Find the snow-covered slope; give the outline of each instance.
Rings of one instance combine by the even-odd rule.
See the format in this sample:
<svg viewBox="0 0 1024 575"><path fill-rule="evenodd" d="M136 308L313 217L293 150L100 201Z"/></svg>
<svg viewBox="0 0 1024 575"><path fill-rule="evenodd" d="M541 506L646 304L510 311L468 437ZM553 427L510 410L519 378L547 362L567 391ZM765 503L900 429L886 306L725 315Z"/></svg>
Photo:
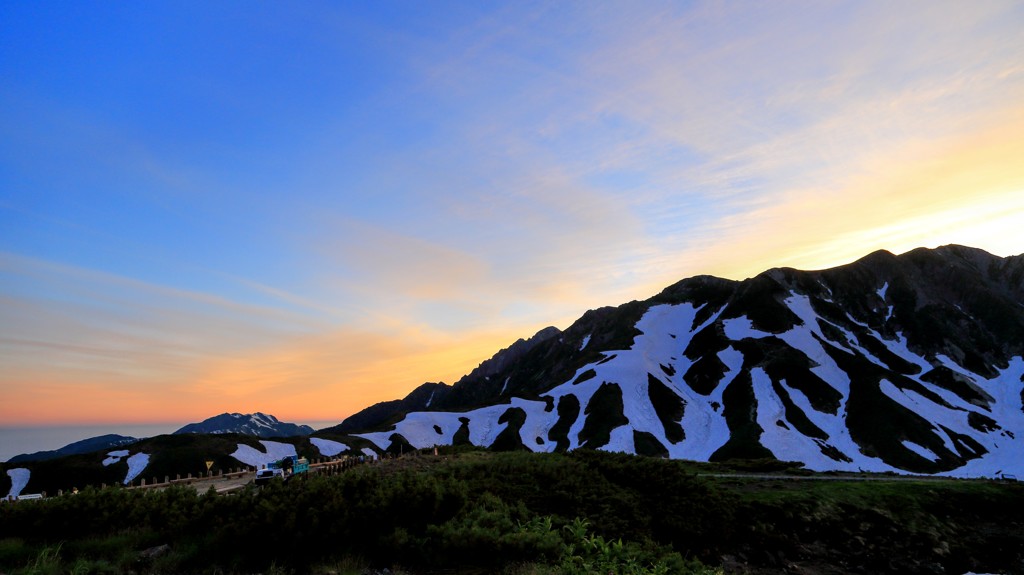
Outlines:
<svg viewBox="0 0 1024 575"><path fill-rule="evenodd" d="M502 384L493 404L462 411L411 411L387 430L358 434L383 449L406 443L417 448L460 442L547 451L585 447L698 460L769 457L800 462L814 470L887 471L973 476L1024 475L1024 261L1020 258L998 258L977 250L952 246L935 250L917 250L898 257L881 251L843 268L812 273L778 268L741 283L702 277L681 282L650 301L586 316L557 338L551 338L503 369L490 371L480 385Z"/></svg>

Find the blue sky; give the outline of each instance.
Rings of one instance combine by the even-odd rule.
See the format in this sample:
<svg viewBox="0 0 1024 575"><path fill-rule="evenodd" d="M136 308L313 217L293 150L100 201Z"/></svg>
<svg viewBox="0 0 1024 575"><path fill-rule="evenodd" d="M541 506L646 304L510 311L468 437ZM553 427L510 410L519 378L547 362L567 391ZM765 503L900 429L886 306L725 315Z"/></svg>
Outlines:
<svg viewBox="0 0 1024 575"><path fill-rule="evenodd" d="M799 3L446 3L7 2L0 8L0 317L1 419L14 422L191 420L221 411L262 411L294 419L340 418L370 403L400 396L425 380L455 380L498 349L549 324L565 327L588 308L645 298L683 277L705 273L740 279L779 265L813 269L845 263L871 251L964 242L1005 256L1024 252L1019 223L1024 215L1024 8L1015 2Z"/></svg>

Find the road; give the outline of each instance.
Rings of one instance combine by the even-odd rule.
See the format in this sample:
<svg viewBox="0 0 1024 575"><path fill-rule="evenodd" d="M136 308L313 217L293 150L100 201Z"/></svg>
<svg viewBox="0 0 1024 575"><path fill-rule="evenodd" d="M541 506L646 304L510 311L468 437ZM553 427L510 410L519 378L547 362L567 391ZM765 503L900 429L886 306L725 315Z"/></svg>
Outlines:
<svg viewBox="0 0 1024 575"><path fill-rule="evenodd" d="M892 482L896 481L905 482L958 482L976 480L993 480L990 478L974 478L968 479L940 476L926 476L904 475L880 476L830 475L819 474L807 475L780 475L745 473L699 473L696 477L718 479L744 479L766 481L833 481L862 482L871 481Z"/></svg>
<svg viewBox="0 0 1024 575"><path fill-rule="evenodd" d="M194 488L200 493L206 493L212 485L217 494L226 494L240 489L255 479L255 472L238 475L234 475L227 477L217 477L206 479L197 479L188 485Z"/></svg>

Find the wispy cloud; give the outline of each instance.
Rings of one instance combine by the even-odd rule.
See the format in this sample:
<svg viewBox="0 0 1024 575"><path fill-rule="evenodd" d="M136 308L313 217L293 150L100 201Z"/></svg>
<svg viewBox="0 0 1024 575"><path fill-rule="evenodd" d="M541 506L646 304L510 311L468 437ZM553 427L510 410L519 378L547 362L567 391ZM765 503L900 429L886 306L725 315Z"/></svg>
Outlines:
<svg viewBox="0 0 1024 575"><path fill-rule="evenodd" d="M957 5L699 5L684 10L672 5L636 7L610 5L579 8L565 24L552 17L538 24L529 10L467 32L493 41L460 39L471 47L460 58L437 65L444 73L430 75L442 91L461 88L471 100L461 133L470 145L460 149L479 159L476 149L497 150L483 163L510 181L519 173L544 173L556 168L577 191L570 201L613 205L624 220L639 222L616 240L627 256L617 259L612 248L593 289L608 294L612 268L630 269L629 277L640 285L709 270L763 269L782 260L808 265L821 260L800 257L783 243L758 239L753 250L750 229L804 237L807 243L823 242L821 213L830 205L845 216L840 229L875 228L929 210L927 195L875 190L905 168L923 174L930 157L952 142L971 139L998 114L1012 113L1024 94L1024 82L1014 71L1023 55L1017 27L1006 24L1020 15L1012 5L999 4ZM542 50L560 34L573 39L550 59ZM480 93L492 80L513 89L486 99ZM989 192L977 182L964 182L979 200ZM841 210L849 206L875 205L875 212ZM889 160L899 157L911 164L910 168ZM921 230L919 241L935 238ZM566 257L568 267L581 263ZM914 210L895 209L910 203Z"/></svg>
<svg viewBox="0 0 1024 575"><path fill-rule="evenodd" d="M1024 251L1014 222L1022 218L1024 105L1024 9L1009 2L835 3L694 3L482 4L408 18L345 6L287 16L312 44L268 44L252 77L237 53L169 64L139 84L171 91L155 113L137 93L51 85L32 73L39 68L76 86L62 59L13 74L0 134L4 138L0 182L8 193L0 202L0 388L5 392L0 417L71 417L77 396L96 414L171 407L198 416L195 406L300 413L314 404L325 417L402 395L423 380L456 378L497 349L548 324L564 327L588 308L647 297L682 277L707 272L741 279L772 266L819 267L843 263L874 249L900 250L951 242L968 243L1004 255ZM106 70L121 55L102 52L93 59ZM224 34L253 34L246 22Z"/></svg>
<svg viewBox="0 0 1024 575"><path fill-rule="evenodd" d="M161 286L111 274L6 254L0 260L4 289L0 296L0 362L5 366L0 381L6 399L0 407L0 416L8 425L43 420L78 422L119 420L136 421L207 417L214 411L265 410L296 418L340 418L382 399L399 396L426 379L454 381L494 351L513 341L520 334L500 327L448 335L395 314L368 328L312 320L306 315L236 303L213 295Z"/></svg>

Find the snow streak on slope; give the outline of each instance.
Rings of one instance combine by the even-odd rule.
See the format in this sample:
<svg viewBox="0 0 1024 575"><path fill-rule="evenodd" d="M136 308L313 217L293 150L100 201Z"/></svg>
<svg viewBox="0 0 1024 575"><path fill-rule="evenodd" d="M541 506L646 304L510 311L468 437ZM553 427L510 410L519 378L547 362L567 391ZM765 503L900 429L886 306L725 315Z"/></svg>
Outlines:
<svg viewBox="0 0 1024 575"><path fill-rule="evenodd" d="M841 326L829 322L825 322L843 334L844 342L836 342L823 333L809 297L792 293L785 301L786 306L800 319L801 324L777 336L791 347L803 353L812 363L811 372L826 382L841 395L838 411L834 414L816 410L803 392L789 385L783 380L780 384L794 403L813 424L827 433L827 440L809 438L795 430L789 421L789 433L781 433L776 422L785 418L770 420L758 411L759 422L766 431L771 429L767 437L762 436L762 444L780 459L803 462L807 468L814 470L831 470L883 472L897 470L877 458L864 455L852 438L846 424L847 406L851 382L849 375L838 366L820 342L825 339L851 353L855 353L856 336ZM771 388L770 381L762 380L762 385L755 384L755 393L770 401L779 399ZM850 461L839 461L824 453L827 448L834 448Z"/></svg>
<svg viewBox="0 0 1024 575"><path fill-rule="evenodd" d="M591 338L591 334L588 334L588 335L584 337L580 345L579 350L581 351L585 349L589 343Z"/></svg>

